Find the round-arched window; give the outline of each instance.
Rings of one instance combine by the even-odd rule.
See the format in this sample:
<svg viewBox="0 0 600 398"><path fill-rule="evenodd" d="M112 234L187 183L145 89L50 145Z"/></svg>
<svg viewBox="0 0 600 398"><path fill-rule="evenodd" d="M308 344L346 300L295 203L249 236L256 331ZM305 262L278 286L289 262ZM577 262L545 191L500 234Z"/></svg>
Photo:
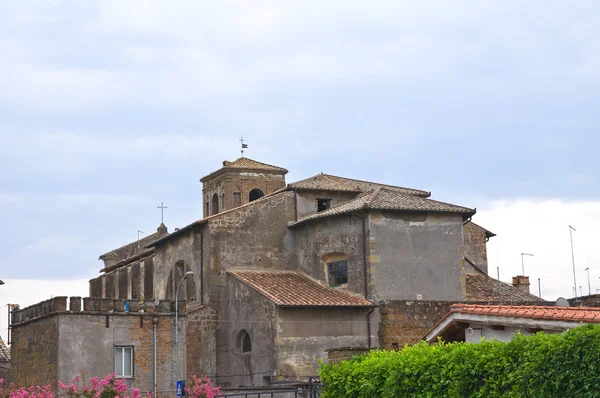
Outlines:
<svg viewBox="0 0 600 398"><path fill-rule="evenodd" d="M249 333L245 330L243 329L239 332L238 337L238 346L241 352L244 353L249 353L253 350L252 349L251 339Z"/></svg>
<svg viewBox="0 0 600 398"><path fill-rule="evenodd" d="M251 190L249 194L249 202L251 202L264 196L264 195L263 191L257 188L252 190Z"/></svg>
<svg viewBox="0 0 600 398"><path fill-rule="evenodd" d="M212 198L212 214L210 215L218 214L219 212L219 202L218 195L215 193Z"/></svg>

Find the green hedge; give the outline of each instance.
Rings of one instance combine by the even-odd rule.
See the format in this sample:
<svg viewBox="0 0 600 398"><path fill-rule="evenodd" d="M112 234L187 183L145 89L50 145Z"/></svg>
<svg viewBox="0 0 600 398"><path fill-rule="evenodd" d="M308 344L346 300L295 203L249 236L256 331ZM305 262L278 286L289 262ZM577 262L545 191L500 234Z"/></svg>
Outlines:
<svg viewBox="0 0 600 398"><path fill-rule="evenodd" d="M589 397L600 397L600 325L587 325L559 334L547 334L539 333L533 336L516 335L511 342L485 341L479 344L459 343L431 345L423 343L397 351L377 351L334 365L325 363L321 368L321 381L326 385L323 398L402 397L542 397L546 398Z"/></svg>

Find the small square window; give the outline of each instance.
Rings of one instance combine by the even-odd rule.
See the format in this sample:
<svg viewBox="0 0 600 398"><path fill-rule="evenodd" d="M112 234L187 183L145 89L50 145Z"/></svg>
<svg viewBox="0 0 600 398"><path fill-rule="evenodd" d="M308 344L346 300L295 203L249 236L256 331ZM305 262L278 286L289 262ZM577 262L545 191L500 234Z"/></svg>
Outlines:
<svg viewBox="0 0 600 398"><path fill-rule="evenodd" d="M320 212L326 210L330 208L331 199L319 199L318 197L317 202L317 212Z"/></svg>
<svg viewBox="0 0 600 398"><path fill-rule="evenodd" d="M133 377L133 347L121 346L123 347L115 347L115 352L114 356L115 360L115 369L116 377L120 378L124 378Z"/></svg>
<svg viewBox="0 0 600 398"><path fill-rule="evenodd" d="M339 261L331 262L327 264L328 275L328 279L330 287L338 287L348 283L348 277L347 260L343 260Z"/></svg>

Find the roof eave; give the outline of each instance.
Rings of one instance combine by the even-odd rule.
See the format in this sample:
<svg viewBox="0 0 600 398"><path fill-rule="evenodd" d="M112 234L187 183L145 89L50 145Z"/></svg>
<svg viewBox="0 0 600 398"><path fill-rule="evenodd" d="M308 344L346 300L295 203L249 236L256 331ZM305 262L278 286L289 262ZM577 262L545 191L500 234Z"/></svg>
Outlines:
<svg viewBox="0 0 600 398"><path fill-rule="evenodd" d="M474 209L470 212L461 213L461 212L444 211L426 210L416 210L408 209L404 210L396 209L382 209L368 206L366 203L362 208L349 210L319 217L317 217L302 219L289 225L288 224L288 228L295 228L295 227L311 221L315 221L328 218L347 214L363 210L385 211L389 212L400 213L427 213L450 214L462 214L464 220L469 218L476 214L476 209Z"/></svg>
<svg viewBox="0 0 600 398"><path fill-rule="evenodd" d="M272 174L276 174L285 175L289 172L287 169L281 168L281 170L267 170L263 169L243 168L225 166L201 178L199 181L203 183L216 177L224 173L229 171L242 172L255 172Z"/></svg>
<svg viewBox="0 0 600 398"><path fill-rule="evenodd" d="M201 219L194 222L180 229L176 230L169 234L144 246L144 248L149 248L154 247L175 236L179 236L182 233L194 227L194 226L201 225L207 222L209 220L205 219Z"/></svg>

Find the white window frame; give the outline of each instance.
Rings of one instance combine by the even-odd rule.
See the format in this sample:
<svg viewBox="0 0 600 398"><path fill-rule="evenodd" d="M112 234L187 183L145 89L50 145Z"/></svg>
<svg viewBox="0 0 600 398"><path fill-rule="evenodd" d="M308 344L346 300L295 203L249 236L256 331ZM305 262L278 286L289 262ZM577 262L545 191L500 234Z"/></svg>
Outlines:
<svg viewBox="0 0 600 398"><path fill-rule="evenodd" d="M123 374L116 374L116 377L119 378L134 378L134 346L115 346L113 354L114 356L114 368L115 374L117 370L117 351L121 350L121 369ZM126 369L125 364L125 357L124 353L126 349L131 351L130 360L131 361L130 366L131 374L127 375L124 374L124 370Z"/></svg>

